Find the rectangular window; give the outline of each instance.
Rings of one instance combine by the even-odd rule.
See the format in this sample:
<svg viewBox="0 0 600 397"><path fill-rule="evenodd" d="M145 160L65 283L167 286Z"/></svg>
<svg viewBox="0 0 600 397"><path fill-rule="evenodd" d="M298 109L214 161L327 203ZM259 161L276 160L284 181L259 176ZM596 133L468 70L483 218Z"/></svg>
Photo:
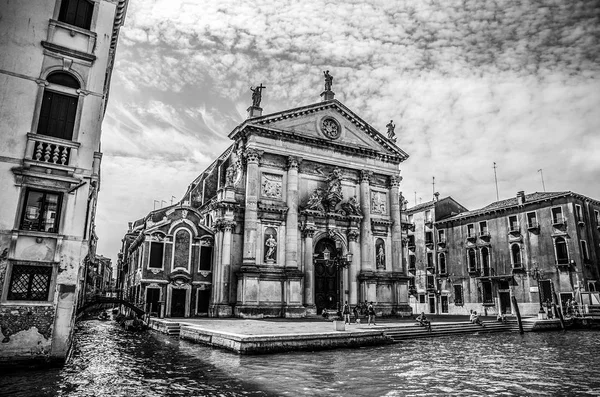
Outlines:
<svg viewBox="0 0 600 397"><path fill-rule="evenodd" d="M408 235L408 247L415 247L415 236L413 235Z"/></svg>
<svg viewBox="0 0 600 397"><path fill-rule="evenodd" d="M560 223L564 223L563 217L562 215L562 211L561 207L554 207L556 208L552 208L552 219L553 223L557 224Z"/></svg>
<svg viewBox="0 0 600 397"><path fill-rule="evenodd" d="M429 231L427 232L425 232L425 243L428 244L433 244L433 232Z"/></svg>
<svg viewBox="0 0 600 397"><path fill-rule="evenodd" d="M50 136L67 140L72 140L78 101L79 98L59 93L46 90L44 92L37 132L39 134Z"/></svg>
<svg viewBox="0 0 600 397"><path fill-rule="evenodd" d="M427 210L426 212L425 210L425 222L432 222L432 217L431 210Z"/></svg>
<svg viewBox="0 0 600 397"><path fill-rule="evenodd" d="M60 201L62 194L35 190L31 189L27 189L25 199L25 203L21 217L20 230L30 230L54 233L58 233L58 224L60 216Z"/></svg>
<svg viewBox="0 0 600 397"><path fill-rule="evenodd" d="M509 230L512 231L518 231L519 229L518 220L517 216L509 216L508 220L509 224Z"/></svg>
<svg viewBox="0 0 600 397"><path fill-rule="evenodd" d="M433 253L429 252L427 254L427 266L428 268L432 268L434 267L433 258Z"/></svg>
<svg viewBox="0 0 600 397"><path fill-rule="evenodd" d="M416 256L414 255L409 255L409 269L411 270L415 270L416 268Z"/></svg>
<svg viewBox="0 0 600 397"><path fill-rule="evenodd" d="M211 269L212 259L213 247L211 246L201 246L200 259L200 263L199 270L204 271L210 271Z"/></svg>
<svg viewBox="0 0 600 397"><path fill-rule="evenodd" d="M494 302L492 291L492 286L491 282L484 281L483 280L481 284L482 288L482 293L483 303L486 304L493 304Z"/></svg>
<svg viewBox="0 0 600 397"><path fill-rule="evenodd" d="M589 256L588 252L587 245L586 241L582 240L580 241L581 245L582 255L585 262L589 261Z"/></svg>
<svg viewBox="0 0 600 397"><path fill-rule="evenodd" d="M443 243L447 242L446 241L445 236L445 231L443 230L438 230L438 242Z"/></svg>
<svg viewBox="0 0 600 397"><path fill-rule="evenodd" d="M50 284L52 276L52 266L41 266L19 265L15 264L12 268L9 290L7 296L7 300L48 301L49 297Z"/></svg>
<svg viewBox="0 0 600 397"><path fill-rule="evenodd" d="M474 225L472 224L468 224L467 227L467 236L470 237L475 237L474 229Z"/></svg>
<svg viewBox="0 0 600 397"><path fill-rule="evenodd" d="M579 205L575 205L575 211L576 219L579 223L579 221L583 221L582 207Z"/></svg>
<svg viewBox="0 0 600 397"><path fill-rule="evenodd" d="M479 223L480 233L483 236L488 234L487 222L485 221L483 221Z"/></svg>
<svg viewBox="0 0 600 397"><path fill-rule="evenodd" d="M531 212L526 214L527 220L528 228L534 228L538 227L538 224L536 214L535 212Z"/></svg>
<svg viewBox="0 0 600 397"><path fill-rule="evenodd" d="M58 20L65 23L89 30L90 29L93 10L93 2L86 0L63 0L59 13Z"/></svg>
<svg viewBox="0 0 600 397"><path fill-rule="evenodd" d="M419 297L419 303L420 303L424 304L425 302L425 296L424 294L420 294Z"/></svg>
<svg viewBox="0 0 600 397"><path fill-rule="evenodd" d="M454 304L457 306L462 306L464 302L463 293L463 286L461 285L455 285L453 286L454 290Z"/></svg>
<svg viewBox="0 0 600 397"><path fill-rule="evenodd" d="M435 287L435 283L434 276L427 275L427 288L430 289L434 289Z"/></svg>
<svg viewBox="0 0 600 397"><path fill-rule="evenodd" d="M413 214L409 214L408 217L408 222L411 224L415 223L414 222L414 218Z"/></svg>
<svg viewBox="0 0 600 397"><path fill-rule="evenodd" d="M150 259L149 268L162 268L163 266L164 244L161 242L151 242L150 247Z"/></svg>
<svg viewBox="0 0 600 397"><path fill-rule="evenodd" d="M594 210L594 212L597 226L598 225L600 225L600 211L596 210Z"/></svg>

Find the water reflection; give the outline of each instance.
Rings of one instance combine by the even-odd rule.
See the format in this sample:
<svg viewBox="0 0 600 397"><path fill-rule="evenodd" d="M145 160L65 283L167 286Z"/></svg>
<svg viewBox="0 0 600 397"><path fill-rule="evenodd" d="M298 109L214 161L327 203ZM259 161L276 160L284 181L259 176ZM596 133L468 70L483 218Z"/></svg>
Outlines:
<svg viewBox="0 0 600 397"><path fill-rule="evenodd" d="M4 374L0 378L0 395L21 396L264 396L274 395L295 396L301 395L314 396L493 395L600 395L600 381L597 368L600 363L600 340L597 332L582 331L565 333L476 335L409 341L391 346L317 352L302 352L257 356L241 356L153 333L145 334L129 334L110 323L92 321L79 324L71 361L62 369Z"/></svg>

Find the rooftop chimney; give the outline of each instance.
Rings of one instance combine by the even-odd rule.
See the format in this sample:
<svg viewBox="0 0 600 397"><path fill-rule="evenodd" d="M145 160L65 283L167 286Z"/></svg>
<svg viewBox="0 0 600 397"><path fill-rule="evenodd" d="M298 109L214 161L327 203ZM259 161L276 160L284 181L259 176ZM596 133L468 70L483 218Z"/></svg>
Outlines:
<svg viewBox="0 0 600 397"><path fill-rule="evenodd" d="M440 193L439 192L435 192L434 195L434 202L438 202L439 201L439 197Z"/></svg>
<svg viewBox="0 0 600 397"><path fill-rule="evenodd" d="M132 229L133 222L128 222L128 231L131 231Z"/></svg>
<svg viewBox="0 0 600 397"><path fill-rule="evenodd" d="M516 197L517 197L517 201L518 205L524 205L525 201L525 196L524 191L518 191Z"/></svg>

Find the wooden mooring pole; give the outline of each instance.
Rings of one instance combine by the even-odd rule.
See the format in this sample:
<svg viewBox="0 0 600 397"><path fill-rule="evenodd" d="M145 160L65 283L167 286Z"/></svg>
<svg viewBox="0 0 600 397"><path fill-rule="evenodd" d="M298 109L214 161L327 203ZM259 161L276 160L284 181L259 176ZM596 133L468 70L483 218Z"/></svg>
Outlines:
<svg viewBox="0 0 600 397"><path fill-rule="evenodd" d="M524 333L522 321L519 309L515 295L511 297L515 312L519 328L519 333L522 334Z"/></svg>

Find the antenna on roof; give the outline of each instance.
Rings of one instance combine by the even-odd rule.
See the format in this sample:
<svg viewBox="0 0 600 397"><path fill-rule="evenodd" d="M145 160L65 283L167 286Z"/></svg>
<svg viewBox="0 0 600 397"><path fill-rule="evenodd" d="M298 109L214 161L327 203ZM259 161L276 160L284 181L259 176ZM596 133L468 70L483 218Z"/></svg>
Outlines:
<svg viewBox="0 0 600 397"><path fill-rule="evenodd" d="M546 192L544 181L543 174L543 169L538 169L538 173L539 172L541 176L541 180L543 188L543 191Z"/></svg>
<svg viewBox="0 0 600 397"><path fill-rule="evenodd" d="M432 192L434 196L435 194L435 176L433 176L432 179Z"/></svg>
<svg viewBox="0 0 600 397"><path fill-rule="evenodd" d="M493 165L494 172L495 182L496 189L497 201L499 201L499 197L498 186L496 170L496 162L494 162Z"/></svg>
<svg viewBox="0 0 600 397"><path fill-rule="evenodd" d="M414 194L414 198L415 206L417 205L417 193L415 190Z"/></svg>

